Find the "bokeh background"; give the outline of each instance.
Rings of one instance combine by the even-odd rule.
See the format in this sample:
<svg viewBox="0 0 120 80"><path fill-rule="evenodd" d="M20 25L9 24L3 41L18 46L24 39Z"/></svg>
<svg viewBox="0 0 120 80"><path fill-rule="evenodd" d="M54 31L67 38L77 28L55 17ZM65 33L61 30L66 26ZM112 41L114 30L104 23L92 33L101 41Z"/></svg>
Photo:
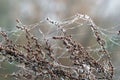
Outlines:
<svg viewBox="0 0 120 80"><path fill-rule="evenodd" d="M37 23L42 20L48 17L53 20L57 21L61 21L72 16L77 14L78 13L82 14L86 14L90 16L97 26L98 26L103 29L110 31L113 31L110 34L106 32L105 34L109 36L107 37L111 39L114 37L116 39L115 43L111 41L110 43L108 40L108 46L107 48L110 53L112 61L114 66L115 72L114 80L118 80L120 79L119 75L120 77L120 34L119 36L115 36L120 29L120 9L119 11L120 5L120 0L0 0L0 28L1 28L9 32L13 31L15 29L16 23L16 19L20 19L23 23L27 25ZM17 69L14 64L9 64L6 62L4 62L0 65L5 68L3 69L2 67L0 70L1 75L0 76L0 80L14 80L11 78L7 79L2 76L3 74L7 74L12 73L12 72L17 70ZM84 46L89 46L94 43L93 37L90 37L89 33L91 32L86 28L84 32L84 37L82 37L81 41ZM77 31L78 33L80 32L78 31ZM21 42L23 41L21 40L20 40Z"/></svg>

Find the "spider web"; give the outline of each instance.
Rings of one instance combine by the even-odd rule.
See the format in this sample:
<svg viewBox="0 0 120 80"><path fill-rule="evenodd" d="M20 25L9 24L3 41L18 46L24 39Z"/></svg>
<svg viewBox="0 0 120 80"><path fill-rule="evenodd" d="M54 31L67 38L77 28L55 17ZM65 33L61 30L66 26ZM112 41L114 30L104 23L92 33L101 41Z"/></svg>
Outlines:
<svg viewBox="0 0 120 80"><path fill-rule="evenodd" d="M54 48L63 49L63 48L57 45L60 42L56 42L56 40L53 40L52 37L55 36L61 36L65 34L62 34L61 30L62 28L67 35L71 35L75 41L82 43L84 44L82 44L83 46L86 42L87 43L90 45L85 45L85 46L88 51L93 51L91 52L99 51L99 47L98 47L93 35L92 30L91 32L88 20L90 17L86 15L78 14L76 15L75 15L69 18L65 19L61 21L55 21L48 18L45 19L40 21L40 22L34 24L28 25L24 25L21 23L20 23L16 25L23 26L24 26L30 30L32 34L39 38L39 40L44 41L46 39L48 40L49 38L49 41ZM120 27L118 26L106 29L104 29L101 27L97 26L97 29L101 35L101 36L105 38L106 42L111 42L111 43L110 47L111 46L115 45L120 46L120 35L118 35L118 31L120 30ZM19 41L21 35L22 37L23 33L20 31L22 30L14 29L14 31L9 32L11 36L10 37L15 40L15 42ZM56 44L54 44L55 42Z"/></svg>
<svg viewBox="0 0 120 80"><path fill-rule="evenodd" d="M88 20L89 18L90 20L90 17L86 15L78 14L76 15L71 17L63 20L61 22L59 21L55 21L48 18L47 18L39 23L34 25L34 28L33 25L30 25L27 27L31 26L30 30L38 30L38 32L36 31L32 32L36 35L44 42L45 39L49 40L49 42L52 46L53 50L54 48L54 53L58 53L56 54L55 55L58 60L60 60L61 64L65 65L66 66L70 65L72 63L69 60L70 55L69 54L65 48L60 44L63 44L59 41L53 40L52 36L60 36L65 35L61 32L61 28L67 35L71 35L75 41L80 42L78 43L82 43L82 45L87 46L85 47L86 49L92 56L93 57L97 60L98 60L98 61L102 59L102 56L99 51L101 50L100 46L97 43L94 37L92 30L90 28L90 24ZM119 26L106 29L104 29L101 27L96 26L96 27L98 31L102 37L106 42L106 46L104 46L108 49L110 49L106 47L114 47L114 45L120 46L120 35L118 35L118 30L120 30L120 28ZM118 79L117 78L115 73L114 79ZM88 41L87 45L84 45L86 42L87 41ZM110 42L113 44L108 44L108 42Z"/></svg>
<svg viewBox="0 0 120 80"><path fill-rule="evenodd" d="M88 21L90 18L89 16L80 14L78 14L76 15L71 17L63 20L61 21L55 21L48 18L44 19L37 23L29 25L23 25L21 21L16 25L27 28L32 34L33 35L37 37L41 44L45 44L47 40L49 42L52 48L54 53L57 53L53 55L59 60L61 64L66 66L71 65L71 63L69 59L70 54L68 53L67 49L65 49L62 42L58 40L54 40L53 37L56 36L64 36L65 34L67 35L71 35L74 41L75 40L77 42L82 44L85 49L87 49L87 50L96 60L100 60L102 56L99 52L101 49L99 45L97 43L96 39L93 37L95 36L92 31L90 27L90 22ZM97 29L100 34L105 39L107 43L109 41L118 46L120 46L120 35L118 35L118 30L119 32L120 28L119 26L106 29L104 29L100 27L97 26ZM19 30L17 29L12 30L14 31L8 32L9 36L9 38L13 40L16 43L23 44L27 43L25 41L21 41L25 38L24 33L25 35L24 31ZM4 42L5 41L1 42L4 43Z"/></svg>

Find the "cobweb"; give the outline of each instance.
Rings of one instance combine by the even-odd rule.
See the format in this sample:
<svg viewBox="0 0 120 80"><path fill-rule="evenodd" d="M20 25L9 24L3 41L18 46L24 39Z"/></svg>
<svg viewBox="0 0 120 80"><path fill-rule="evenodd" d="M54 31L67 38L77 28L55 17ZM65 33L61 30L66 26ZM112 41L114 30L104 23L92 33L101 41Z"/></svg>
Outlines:
<svg viewBox="0 0 120 80"><path fill-rule="evenodd" d="M29 25L23 25L22 23L16 24L20 26L25 26L27 28L31 31L31 33L37 37L38 37L38 39L44 42L46 38L46 40L48 40L55 49L64 49L59 45L60 43L55 40L52 39L53 36L62 36L64 35L61 30L62 28L63 30L67 35L71 35L75 41L82 43L83 43L82 46L83 44L88 51L96 54L96 51L98 51L99 53L100 47L99 48L95 39L94 40L94 35L92 31L91 29L90 31L90 24L88 20L90 17L86 15L78 14L68 18L61 21L55 21L48 18L45 19L40 21L37 23ZM113 47L114 45L119 46L120 46L120 34L119 29L120 31L120 26L117 26L110 28L105 29L101 27L98 26L96 27L100 34L106 41L107 42L111 42L111 44L107 47L112 46ZM15 42L19 42L21 37L24 33L21 32L23 31L16 29L12 30L14 31L8 32L11 34L9 34L12 40L13 38ZM106 43L106 48L107 46L107 45ZM63 53L65 53L64 51Z"/></svg>
<svg viewBox="0 0 120 80"><path fill-rule="evenodd" d="M103 54L100 54L101 47L97 42L95 38L97 36L93 33L97 30L100 34L99 35L107 41L105 42L109 41L118 46L120 46L120 36L119 32L120 28L119 26L106 29L104 29L101 27L96 26L96 27L95 31L90 29L92 28L90 27L91 23L94 23L94 22L89 21L91 20L89 16L80 14L78 14L76 15L71 17L63 20L61 21L56 21L52 20L49 18L44 19L37 23L29 25L26 25L22 24L22 21L18 21L17 19L17 26L24 27L28 29L32 34L32 35L36 36L40 43L44 45L46 42L46 41L50 44L52 48L54 53L57 53L53 55L56 57L56 58L62 65L67 66L71 65L71 61L69 60L70 54L69 54L67 49L61 44L63 44L62 41L56 40L53 39L54 36L66 36L64 35L72 36L72 39L77 42L82 44L85 49L98 61L101 61L103 59ZM13 43L23 44L25 45L27 41L26 42L25 35L26 33L24 31L17 29L12 30L14 31L8 32L9 36L9 38L13 40L15 42ZM105 44L106 46L104 47L107 47L107 44ZM0 42L3 43L4 43L4 41ZM104 58L105 60L106 58L106 57ZM94 25L96 24L92 24Z"/></svg>

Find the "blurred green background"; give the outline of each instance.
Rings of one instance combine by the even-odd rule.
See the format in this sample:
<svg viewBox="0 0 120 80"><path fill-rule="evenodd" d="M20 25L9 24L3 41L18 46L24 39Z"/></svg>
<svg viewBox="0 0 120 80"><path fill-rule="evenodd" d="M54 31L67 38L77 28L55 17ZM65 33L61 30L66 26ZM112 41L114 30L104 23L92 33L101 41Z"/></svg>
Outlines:
<svg viewBox="0 0 120 80"><path fill-rule="evenodd" d="M48 17L53 20L57 21L61 21L74 15L78 13L85 14L89 15L93 20L96 24L98 26L107 31L111 31L112 33L109 34L109 32L105 32L105 35L107 35L107 48L109 52L110 50L110 56L111 54L113 65L114 63L115 71L115 76L114 80L119 80L120 70L120 51L120 35L118 36L114 35L120 30L120 9L119 11L120 5L120 0L0 0L0 28L1 28L9 32L15 30L16 23L16 19L20 19L23 23L27 25L36 23ZM4 78L4 76L2 75L7 74L12 73L12 72L17 70L17 69L14 64L8 64L8 62L3 62L2 61L1 66L5 68L0 68L0 80L13 80L12 78L10 79ZM89 30L86 28L84 32L84 37L82 37L81 41L84 46L89 46L94 43L93 37L90 37L90 30ZM115 42L112 42L113 40ZM110 41L111 39L112 41ZM22 40L21 41L22 43Z"/></svg>

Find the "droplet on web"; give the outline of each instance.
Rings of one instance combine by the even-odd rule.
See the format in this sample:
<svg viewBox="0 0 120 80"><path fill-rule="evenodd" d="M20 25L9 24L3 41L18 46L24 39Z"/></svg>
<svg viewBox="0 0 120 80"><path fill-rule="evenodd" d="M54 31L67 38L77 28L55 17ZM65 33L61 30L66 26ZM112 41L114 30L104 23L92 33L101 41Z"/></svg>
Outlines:
<svg viewBox="0 0 120 80"><path fill-rule="evenodd" d="M90 17L87 15L85 15L85 19L89 19Z"/></svg>

